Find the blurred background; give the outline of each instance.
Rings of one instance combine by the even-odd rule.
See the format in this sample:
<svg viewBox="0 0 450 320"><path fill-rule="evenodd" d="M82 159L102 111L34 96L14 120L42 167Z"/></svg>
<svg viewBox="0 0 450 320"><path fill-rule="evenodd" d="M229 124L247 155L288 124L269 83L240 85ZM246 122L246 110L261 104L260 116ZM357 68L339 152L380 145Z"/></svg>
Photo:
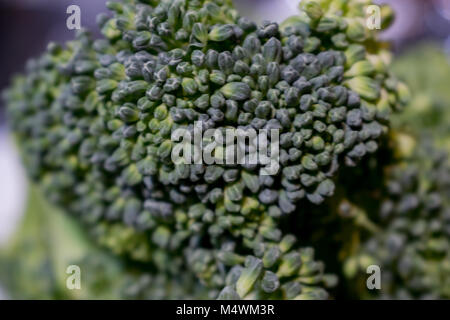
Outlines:
<svg viewBox="0 0 450 320"><path fill-rule="evenodd" d="M67 15L66 10L69 5L75 4L81 8L81 25L96 31L95 18L98 13L105 11L105 0L0 0L0 39L2 39L2 49L0 53L0 91L6 87L13 73L21 72L27 59L37 55L43 51L49 41L63 42L72 38L74 31L68 30L66 26ZM399 55L421 42L434 42L450 55L450 0L386 0L379 2L391 4L396 12L397 18L395 24L383 34L384 38L392 42L392 47L395 54ZM0 246L6 242L13 232L19 221L24 208L26 193L26 180L21 168L19 159L8 131L3 106L0 101ZM267 18L273 20L280 21L289 16L294 12L300 0L236 0L235 3L241 13L259 22ZM0 299L6 297L0 287Z"/></svg>

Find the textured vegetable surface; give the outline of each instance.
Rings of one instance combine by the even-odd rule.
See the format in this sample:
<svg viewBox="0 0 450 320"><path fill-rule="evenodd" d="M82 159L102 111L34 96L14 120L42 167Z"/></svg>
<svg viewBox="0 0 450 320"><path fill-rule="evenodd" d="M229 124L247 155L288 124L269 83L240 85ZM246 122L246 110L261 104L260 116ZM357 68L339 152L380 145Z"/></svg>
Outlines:
<svg viewBox="0 0 450 320"><path fill-rule="evenodd" d="M392 118L394 128L376 155L365 159L356 169L342 171L337 182L336 196L319 209L330 212L331 216L326 220L315 221L315 238L319 256L330 256L325 261L329 267L339 261L334 270L342 278L348 278L340 289L341 296L354 298L427 299L449 299L448 280L450 275L448 249L449 245L449 204L450 162L448 158L448 103L446 85L450 65L444 53L434 45L421 46L395 61L395 70L411 86L412 100L406 109ZM381 290L368 291L366 285L366 270L369 265L380 265L382 275ZM433 57L433 63L426 66L420 63L426 57Z"/></svg>
<svg viewBox="0 0 450 320"><path fill-rule="evenodd" d="M353 247L356 253L346 262L345 271L354 282L359 268L363 269L370 264L379 264L384 272L381 285L384 289L377 296L383 298L410 299L449 299L450 259L449 253L450 243L450 208L448 204L450 187L450 162L448 157L450 136L448 131L449 107L448 85L450 78L450 63L443 51L433 44L419 46L397 60L394 65L396 73L406 81L411 88L413 95L411 102L403 112L393 118L394 126L402 131L392 133L389 151L384 151L371 166L363 166L363 175L370 178L365 194L362 198L352 197L356 202L353 211L377 224L375 232L362 235L363 245ZM362 279L359 279L359 291L355 294L369 297L362 287ZM431 63L426 65L421 64L425 60Z"/></svg>
<svg viewBox="0 0 450 320"><path fill-rule="evenodd" d="M33 185L30 191L25 218L13 241L8 250L0 252L0 281L8 290L9 297L13 299L165 299L208 298L208 292L198 284L193 276L188 274L182 274L172 278L168 278L163 275L154 275L126 262L116 258L92 244L78 224L71 218L47 202L41 192ZM68 290L66 286L68 275L66 271L70 265L79 266L81 290Z"/></svg>
<svg viewBox="0 0 450 320"><path fill-rule="evenodd" d="M370 178L367 191L350 195L341 202L338 210L340 214L357 220L363 217L369 220L359 226L355 225L352 232L353 236L359 238L360 242L353 241L352 252L343 265L343 270L355 292L352 293L362 297L370 297L369 292L364 288L366 280L363 273L369 265L379 265L382 272L381 284L382 290L371 293L379 298L402 299L420 298L435 299L449 299L448 282L450 271L449 210L450 164L447 154L437 149L428 141L420 141L417 145L412 144L408 153L397 153L389 165L384 167L368 167L372 173L365 171L365 176Z"/></svg>
<svg viewBox="0 0 450 320"><path fill-rule="evenodd" d="M328 212L320 207L334 195L341 170L351 171L369 155L376 154L390 126L391 113L402 109L409 96L407 88L388 73L390 55L376 39L376 33L365 28L365 8L371 1L302 1L299 13L279 25L268 21L259 26L240 16L228 0L175 0L153 1L125 0L108 4L112 16L100 15L98 19L104 38L93 41L85 30L64 46L50 44L46 52L27 66L26 75L17 77L5 95L11 125L20 146L26 168L48 198L81 222L95 243L107 248L123 259L144 266L147 274L183 287L194 275L210 298L283 299L321 299L329 297L326 289L336 284L336 277L325 273L324 263L314 260L313 242L301 233L308 225L298 226L298 221L308 221L313 210L326 219ZM265 168L257 164L193 164L172 162L173 133L180 128L193 133L196 120L202 123L201 130L275 129L280 133L279 169L275 175L263 175ZM383 6L383 21L387 23L393 14ZM173 297L169 290L167 294L148 293L141 296ZM187 272L187 279L178 279L178 274Z"/></svg>

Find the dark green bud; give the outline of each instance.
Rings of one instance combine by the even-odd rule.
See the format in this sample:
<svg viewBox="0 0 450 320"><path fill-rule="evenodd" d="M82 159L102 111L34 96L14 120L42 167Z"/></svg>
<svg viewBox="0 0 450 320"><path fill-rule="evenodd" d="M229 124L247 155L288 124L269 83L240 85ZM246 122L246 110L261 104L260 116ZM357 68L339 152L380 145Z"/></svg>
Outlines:
<svg viewBox="0 0 450 320"><path fill-rule="evenodd" d="M136 107L132 104L128 103L119 108L118 114L121 120L127 123L129 123L136 122L139 118L139 112L134 108Z"/></svg>
<svg viewBox="0 0 450 320"><path fill-rule="evenodd" d="M277 246L274 246L265 252L265 253L262 260L265 268L271 268L279 259L281 255L281 251L280 250Z"/></svg>
<svg viewBox="0 0 450 320"><path fill-rule="evenodd" d="M273 37L263 45L262 52L264 57L267 62L279 62L281 58L282 50L281 44L279 40Z"/></svg>
<svg viewBox="0 0 450 320"><path fill-rule="evenodd" d="M191 60L192 62L195 66L200 67L204 64L206 56L205 55L202 51L198 50L194 50L191 55Z"/></svg>
<svg viewBox="0 0 450 320"><path fill-rule="evenodd" d="M279 280L277 276L277 275L270 271L266 271L261 282L261 287L264 292L268 293L272 293L276 291L279 288L280 284Z"/></svg>

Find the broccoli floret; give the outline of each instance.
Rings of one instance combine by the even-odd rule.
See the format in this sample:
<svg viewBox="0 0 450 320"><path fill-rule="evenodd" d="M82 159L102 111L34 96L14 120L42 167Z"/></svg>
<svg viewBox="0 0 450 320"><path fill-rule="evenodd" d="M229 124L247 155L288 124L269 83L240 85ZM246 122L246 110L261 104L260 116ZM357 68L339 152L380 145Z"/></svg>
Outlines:
<svg viewBox="0 0 450 320"><path fill-rule="evenodd" d="M146 1L126 0L107 4L114 13L112 17L102 16L98 19L104 38L93 41L85 31L64 47L52 44L41 58L29 64L26 76L19 77L6 95L11 123L24 155L24 161L31 177L40 183L49 199L83 221L97 242L109 248L115 253L146 264L161 274L175 275L185 268L197 275L205 286L214 292L225 286L219 297L260 297L273 295L282 298L326 298L324 291L307 287L322 282L321 263L310 262L321 271L303 284L302 268L293 266L307 250L298 246L281 258L279 266L253 273L263 255L286 235L279 221L290 213L303 214L300 203L320 204L335 193L335 178L342 166L355 166L361 159L377 150L380 137L388 130L390 113L399 109L406 100L407 92L387 71L387 55L375 38L363 25L364 8L361 1L355 7L353 2L304 1L299 16L290 18L280 25L266 21L260 27L239 15L226 0L204 1L196 0ZM279 169L275 175L263 175L265 169L262 165L234 164L193 164L172 162L173 133L180 128L193 133L195 121L202 121L201 130L214 129L224 130L275 129L280 133ZM285 278L300 275L292 284L303 289L291 295L282 290ZM220 275L231 271L244 262L242 273L235 283ZM221 260L229 257L235 259L230 266Z"/></svg>
<svg viewBox="0 0 450 320"><path fill-rule="evenodd" d="M411 154L400 159L386 169L378 193L378 205L367 214L377 220L378 232L366 238L353 255L347 259L344 268L347 276L357 283L353 277L359 277L358 269L363 270L369 265L378 265L381 269L381 291L376 291L375 295L380 298L401 299L448 299L450 296L448 279L450 275L450 214L448 201L450 193L450 163L446 153L437 149L428 141L424 140L417 145ZM368 292L362 291L361 296L367 296ZM358 202L352 206L362 205Z"/></svg>

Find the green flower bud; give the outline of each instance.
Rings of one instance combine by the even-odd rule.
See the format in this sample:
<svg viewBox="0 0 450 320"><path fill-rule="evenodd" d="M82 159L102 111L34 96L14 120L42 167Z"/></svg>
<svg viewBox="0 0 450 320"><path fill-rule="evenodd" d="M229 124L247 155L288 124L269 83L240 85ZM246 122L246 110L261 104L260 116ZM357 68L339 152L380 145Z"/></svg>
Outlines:
<svg viewBox="0 0 450 320"><path fill-rule="evenodd" d="M228 39L234 35L233 26L231 25L222 25L214 27L211 31L210 31L208 36L209 40L219 42L224 41Z"/></svg>
<svg viewBox="0 0 450 320"><path fill-rule="evenodd" d="M346 61L346 65L348 68L354 65L355 63L364 59L366 55L366 50L364 46L363 45L355 44L351 44L345 52Z"/></svg>
<svg viewBox="0 0 450 320"><path fill-rule="evenodd" d="M263 45L262 52L264 57L267 62L276 62L278 63L280 61L282 52L282 48L281 44L279 40L273 37Z"/></svg>
<svg viewBox="0 0 450 320"><path fill-rule="evenodd" d="M210 76L210 81L216 84L220 85L224 85L226 82L226 76L222 71L216 70L214 70L210 73L209 78Z"/></svg>
<svg viewBox="0 0 450 320"><path fill-rule="evenodd" d="M325 32L323 33L329 32L337 28L338 26L338 22L336 18L334 17L326 17L326 16L321 18L316 28L316 31L321 32Z"/></svg>
<svg viewBox="0 0 450 320"><path fill-rule="evenodd" d="M243 264L245 260L245 258L236 254L232 252L224 251L220 251L217 255L218 259L226 265L229 266L233 266L241 264Z"/></svg>
<svg viewBox="0 0 450 320"><path fill-rule="evenodd" d="M196 12L194 11L188 11L184 16L182 25L183 29L184 29L189 32L191 31L195 22L198 21L198 16Z"/></svg>
<svg viewBox="0 0 450 320"><path fill-rule="evenodd" d="M260 52L261 47L261 43L259 39L255 36L251 35L247 37L246 37L243 44L243 48L250 54L248 55L253 55Z"/></svg>
<svg viewBox="0 0 450 320"><path fill-rule="evenodd" d="M288 252L296 242L296 238L292 235L285 235L287 236L283 237L282 241L281 241L279 246L281 251L284 253Z"/></svg>
<svg viewBox="0 0 450 320"><path fill-rule="evenodd" d="M282 288L287 299L291 300L292 299L293 299L301 293L302 289L302 287L300 283L293 281L289 282L288 282L282 286Z"/></svg>
<svg viewBox="0 0 450 320"><path fill-rule="evenodd" d="M183 91L186 95L193 95L197 92L198 88L198 84L197 83L194 79L190 78L183 78L181 85L182 85Z"/></svg>
<svg viewBox="0 0 450 320"><path fill-rule="evenodd" d="M250 174L245 171L243 171L242 174L242 178L247 188L253 193L257 193L260 187L258 178L256 175Z"/></svg>
<svg viewBox="0 0 450 320"><path fill-rule="evenodd" d="M155 175L158 171L158 166L156 161L150 157L146 157L137 163L137 167L139 171L142 175Z"/></svg>
<svg viewBox="0 0 450 320"><path fill-rule="evenodd" d="M241 200L243 196L242 191L243 193L243 185L240 183L236 183L226 188L225 189L225 194L228 199L235 202Z"/></svg>
<svg viewBox="0 0 450 320"><path fill-rule="evenodd" d="M90 77L84 76L77 76L79 77L74 77L71 81L71 85L72 89L75 94L84 94L86 93L95 87L95 83L94 82Z"/></svg>
<svg viewBox="0 0 450 320"><path fill-rule="evenodd" d="M160 121L164 120L168 115L167 105L161 104L155 109L154 114L155 119L159 120Z"/></svg>
<svg viewBox="0 0 450 320"><path fill-rule="evenodd" d="M261 287L264 292L268 293L272 293L276 291L280 286L280 282L277 276L277 275L270 271L266 271L264 274L263 278L261 281Z"/></svg>
<svg viewBox="0 0 450 320"><path fill-rule="evenodd" d="M166 140L159 146L158 151L158 156L163 159L166 159L170 157L172 149L172 141L170 140Z"/></svg>
<svg viewBox="0 0 450 320"><path fill-rule="evenodd" d="M224 172L224 169L221 167L212 165L207 167L205 173L204 178L206 183L212 183L216 181L220 178L221 178Z"/></svg>
<svg viewBox="0 0 450 320"><path fill-rule="evenodd" d="M205 60L205 55L202 51L198 50L194 50L191 55L191 60L194 65L198 67L200 67L204 64Z"/></svg>
<svg viewBox="0 0 450 320"><path fill-rule="evenodd" d="M250 98L251 92L251 90L247 83L239 82L232 82L227 84L220 89L220 92L227 98L232 100L241 101Z"/></svg>
<svg viewBox="0 0 450 320"><path fill-rule="evenodd" d="M153 85L146 91L146 95L149 100L152 101L157 101L161 99L163 94L163 90L159 86L155 85Z"/></svg>
<svg viewBox="0 0 450 320"><path fill-rule="evenodd" d="M349 43L347 40L346 35L342 33L338 33L338 34L332 36L332 41L335 47L342 50L342 49L346 49L349 45Z"/></svg>
<svg viewBox="0 0 450 320"><path fill-rule="evenodd" d="M241 213L245 216L258 209L260 204L257 200L251 197L245 197L242 203Z"/></svg>
<svg viewBox="0 0 450 320"><path fill-rule="evenodd" d="M357 42L361 42L365 40L366 38L366 32L365 28L364 21L363 19L351 18L352 19L347 19L347 22L348 26L346 32L347 37L352 41Z"/></svg>
<svg viewBox="0 0 450 320"><path fill-rule="evenodd" d="M196 23L193 25L192 32L192 33L195 37L197 39L202 43L204 44L207 43L208 39L208 33L207 29L204 24L200 23Z"/></svg>
<svg viewBox="0 0 450 320"><path fill-rule="evenodd" d="M118 84L117 83L116 81L107 79L105 79L97 82L97 89L96 89L99 94L105 94L110 92L116 89Z"/></svg>
<svg viewBox="0 0 450 320"><path fill-rule="evenodd" d="M302 264L302 261L299 253L295 252L294 252L286 254L283 258L277 272L277 276L281 278L284 277L288 277L292 276L298 272Z"/></svg>
<svg viewBox="0 0 450 320"><path fill-rule="evenodd" d="M368 76L372 75L375 71L375 69L371 62L370 62L366 60L362 60L364 61L359 61L353 64L349 70L345 72L344 76L347 77L364 76Z"/></svg>
<svg viewBox="0 0 450 320"><path fill-rule="evenodd" d="M320 19L323 15L323 11L321 6L316 1L312 1L308 0L306 1L302 1L300 4L300 8L305 11L309 18L310 18L314 21L316 21Z"/></svg>
<svg viewBox="0 0 450 320"><path fill-rule="evenodd" d="M315 37L310 37L305 40L304 49L305 52L314 52L319 48L321 44L321 40L319 38Z"/></svg>
<svg viewBox="0 0 450 320"><path fill-rule="evenodd" d="M317 164L314 161L314 157L311 155L306 155L302 157L302 161L301 162L303 167L308 170L313 171L317 170L318 168Z"/></svg>
<svg viewBox="0 0 450 320"><path fill-rule="evenodd" d="M334 182L328 178L320 183L317 189L317 191L320 195L328 197L332 196L334 194L335 186Z"/></svg>
<svg viewBox="0 0 450 320"><path fill-rule="evenodd" d="M265 268L271 268L279 259L281 255L281 251L280 250L277 246L274 246L269 249L269 250L265 252L262 260Z"/></svg>
<svg viewBox="0 0 450 320"><path fill-rule="evenodd" d="M379 98L380 94L380 85L373 79L368 77L362 76L358 76L360 77L355 77L347 81L346 84L349 88L359 94L361 97L370 101L373 101Z"/></svg>
<svg viewBox="0 0 450 320"><path fill-rule="evenodd" d="M127 123L129 123L136 122L139 118L139 112L134 108L136 107L132 104L128 104L128 103L119 108L118 113L119 116L121 120Z"/></svg>
<svg viewBox="0 0 450 320"><path fill-rule="evenodd" d="M142 176L139 171L136 165L132 164L133 165L128 166L124 172L123 170L123 176L124 180L127 185L132 186L136 185L142 181Z"/></svg>
<svg viewBox="0 0 450 320"><path fill-rule="evenodd" d="M261 260L257 259L253 259L250 264L243 269L241 275L238 280L236 284L236 291L240 297L244 298L252 289L255 283L260 276L263 270L263 265Z"/></svg>

